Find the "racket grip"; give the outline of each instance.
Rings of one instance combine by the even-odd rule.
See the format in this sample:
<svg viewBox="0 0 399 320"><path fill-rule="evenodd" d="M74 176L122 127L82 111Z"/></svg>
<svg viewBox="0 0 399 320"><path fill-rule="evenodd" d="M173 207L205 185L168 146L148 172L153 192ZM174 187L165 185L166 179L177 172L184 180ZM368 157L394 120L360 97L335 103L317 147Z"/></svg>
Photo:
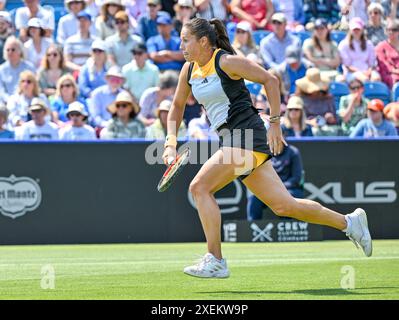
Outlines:
<svg viewBox="0 0 399 320"><path fill-rule="evenodd" d="M167 161L169 166L171 164L172 164L175 159L174 157L168 157Z"/></svg>

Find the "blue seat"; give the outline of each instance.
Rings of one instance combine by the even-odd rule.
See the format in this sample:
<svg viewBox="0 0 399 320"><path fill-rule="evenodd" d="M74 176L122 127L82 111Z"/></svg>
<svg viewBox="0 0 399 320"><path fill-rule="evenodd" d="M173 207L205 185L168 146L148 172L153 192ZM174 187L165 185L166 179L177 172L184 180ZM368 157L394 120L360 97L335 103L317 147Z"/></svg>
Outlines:
<svg viewBox="0 0 399 320"><path fill-rule="evenodd" d="M334 97L336 110L338 110L341 97L349 94L350 92L348 85L345 83L335 82L331 82L329 86L329 91Z"/></svg>
<svg viewBox="0 0 399 320"><path fill-rule="evenodd" d="M399 82L395 83L397 84L394 84L392 91L392 101L397 102L399 102Z"/></svg>
<svg viewBox="0 0 399 320"><path fill-rule="evenodd" d="M261 40L269 34L270 34L270 31L264 30L255 30L254 32L253 30L252 36L256 44L256 45L260 45Z"/></svg>
<svg viewBox="0 0 399 320"><path fill-rule="evenodd" d="M337 44L337 45L345 38L347 34L346 32L337 30L332 30L330 34L331 40L336 42Z"/></svg>
<svg viewBox="0 0 399 320"><path fill-rule="evenodd" d="M364 95L369 99L379 99L383 101L385 105L389 103L391 100L391 92L387 85L385 83L381 82L365 82L364 85Z"/></svg>
<svg viewBox="0 0 399 320"><path fill-rule="evenodd" d="M262 88L262 85L258 83L249 82L245 84L250 93L256 96L259 94Z"/></svg>
<svg viewBox="0 0 399 320"><path fill-rule="evenodd" d="M307 31L300 31L298 32L292 33L296 36L300 38L301 42L301 44L303 44L305 40L311 37L311 33L310 33Z"/></svg>

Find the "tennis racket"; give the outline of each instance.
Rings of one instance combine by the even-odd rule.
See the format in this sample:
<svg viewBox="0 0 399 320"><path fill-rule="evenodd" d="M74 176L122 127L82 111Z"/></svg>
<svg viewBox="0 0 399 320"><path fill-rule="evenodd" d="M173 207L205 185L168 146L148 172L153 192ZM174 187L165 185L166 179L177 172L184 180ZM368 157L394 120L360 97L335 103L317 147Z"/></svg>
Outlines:
<svg viewBox="0 0 399 320"><path fill-rule="evenodd" d="M168 189L173 182L182 170L184 166L188 163L190 156L191 152L189 148L188 148L184 150L184 151L177 155L175 160L169 165L158 184L157 188L159 192L163 192Z"/></svg>

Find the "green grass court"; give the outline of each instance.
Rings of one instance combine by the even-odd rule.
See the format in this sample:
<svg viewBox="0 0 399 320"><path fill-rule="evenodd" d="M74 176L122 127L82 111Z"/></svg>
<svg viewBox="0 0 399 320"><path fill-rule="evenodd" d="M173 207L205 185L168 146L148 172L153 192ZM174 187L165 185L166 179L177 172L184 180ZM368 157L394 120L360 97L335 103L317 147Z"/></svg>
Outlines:
<svg viewBox="0 0 399 320"><path fill-rule="evenodd" d="M231 277L227 279L200 279L187 276L182 273L183 267L190 264L207 251L204 243L175 244L133 244L99 245L0 246L0 299L205 299L209 300L220 299L261 299L265 300L278 299L399 299L399 240L374 240L374 253L372 258L367 258L349 241L335 241L296 243L223 243L224 253L231 272ZM41 289L42 266L51 264L55 271L55 289ZM355 273L355 289L346 290L341 288L341 279L346 276L342 272L344 266L350 266Z"/></svg>

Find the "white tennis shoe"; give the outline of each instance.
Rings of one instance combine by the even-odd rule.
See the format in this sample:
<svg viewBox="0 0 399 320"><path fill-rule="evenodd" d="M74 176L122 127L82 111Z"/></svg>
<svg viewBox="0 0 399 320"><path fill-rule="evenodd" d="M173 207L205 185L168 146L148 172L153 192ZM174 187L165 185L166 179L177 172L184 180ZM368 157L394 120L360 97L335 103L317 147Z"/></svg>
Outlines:
<svg viewBox="0 0 399 320"><path fill-rule="evenodd" d="M365 255L369 258L372 254L372 241L370 233L368 227L367 216L365 211L358 207L355 211L347 215L346 214L346 218L350 220L350 226L347 230L346 234L349 238L355 244L357 248L361 247Z"/></svg>
<svg viewBox="0 0 399 320"><path fill-rule="evenodd" d="M210 253L206 253L197 264L184 268L184 273L195 277L206 278L229 278L230 273L227 267L226 260L224 259L219 260Z"/></svg>

